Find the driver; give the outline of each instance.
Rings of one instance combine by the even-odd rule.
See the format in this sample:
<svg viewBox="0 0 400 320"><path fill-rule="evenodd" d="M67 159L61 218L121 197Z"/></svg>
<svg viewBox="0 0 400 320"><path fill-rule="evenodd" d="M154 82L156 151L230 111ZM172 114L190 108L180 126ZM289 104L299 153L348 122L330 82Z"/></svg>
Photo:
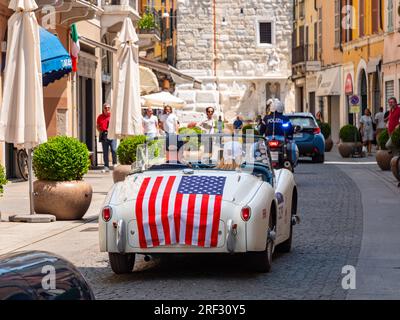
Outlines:
<svg viewBox="0 0 400 320"><path fill-rule="evenodd" d="M271 113L265 117L263 121L265 124L265 130L260 134L267 136L284 136L290 139L293 137L294 129L291 123L289 118L283 114L284 112L284 105L279 99L275 99L271 105L270 109Z"/></svg>

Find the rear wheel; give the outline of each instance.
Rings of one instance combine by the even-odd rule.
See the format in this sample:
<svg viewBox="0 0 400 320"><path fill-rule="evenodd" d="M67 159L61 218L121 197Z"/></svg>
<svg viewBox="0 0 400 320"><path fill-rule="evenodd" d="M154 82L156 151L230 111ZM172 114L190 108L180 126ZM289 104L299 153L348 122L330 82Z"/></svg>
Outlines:
<svg viewBox="0 0 400 320"><path fill-rule="evenodd" d="M266 249L264 251L260 252L256 252L252 253L252 269L256 271L257 272L263 273L267 273L271 271L274 246L274 242L273 238L269 236L270 234L276 232L275 227L273 223L272 211L271 210L270 219L268 233L266 245Z"/></svg>
<svg viewBox="0 0 400 320"><path fill-rule="evenodd" d="M115 274L124 274L131 273L134 267L135 259L135 254L133 253L126 254L114 253L109 253L109 259L111 268Z"/></svg>
<svg viewBox="0 0 400 320"><path fill-rule="evenodd" d="M291 220L290 223L290 234L288 239L287 240L276 247L276 250L281 253L288 253L290 252L292 247L293 229L293 224ZM291 215L291 219L295 216L297 215L297 191L295 188L293 192L292 202Z"/></svg>
<svg viewBox="0 0 400 320"><path fill-rule="evenodd" d="M315 163L324 163L325 161L325 159L324 154L321 154L317 155L313 157L312 156L312 161Z"/></svg>

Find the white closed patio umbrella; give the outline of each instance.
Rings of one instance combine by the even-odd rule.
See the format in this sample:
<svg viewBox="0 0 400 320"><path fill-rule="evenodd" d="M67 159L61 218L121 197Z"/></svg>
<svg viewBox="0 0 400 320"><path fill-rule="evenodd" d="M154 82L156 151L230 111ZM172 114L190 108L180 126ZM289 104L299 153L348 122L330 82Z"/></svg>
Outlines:
<svg viewBox="0 0 400 320"><path fill-rule="evenodd" d="M108 136L112 139L143 134L141 111L140 84L139 83L139 58L138 47L136 44L139 40L132 22L129 18L125 18L120 32L117 38L118 47L116 63L115 85L114 90L113 101Z"/></svg>
<svg viewBox="0 0 400 320"><path fill-rule="evenodd" d="M33 206L32 163L32 149L36 146L47 141L46 127L43 106L43 96L39 28L34 12L37 6L34 0L10 0L9 8L15 11L8 21L8 41L4 80L3 99L0 112L0 140L27 148L29 171L29 182L30 214L29 219L24 218L19 221L37 222L54 221L54 216L35 215Z"/></svg>

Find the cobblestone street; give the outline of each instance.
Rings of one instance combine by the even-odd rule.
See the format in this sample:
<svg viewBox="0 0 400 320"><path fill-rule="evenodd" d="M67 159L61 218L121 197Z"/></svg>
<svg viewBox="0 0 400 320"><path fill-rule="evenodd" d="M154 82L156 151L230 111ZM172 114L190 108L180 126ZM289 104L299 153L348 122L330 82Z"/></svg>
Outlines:
<svg viewBox="0 0 400 320"><path fill-rule="evenodd" d="M361 197L357 187L351 179L336 166L304 163L297 169L296 175L300 196L299 210L302 221L295 229L295 234L293 250L290 254L275 255L272 272L268 274L258 274L249 271L246 257L184 256L173 256L157 258L148 263L143 262L143 256L138 256L134 274L123 276L116 276L109 268L107 255L98 252L97 223L93 222L25 248L46 250L58 253L69 259L79 267L91 285L98 299L264 299L344 299L348 293L341 288L342 267L346 265L356 265L361 243L362 229L362 212Z"/></svg>

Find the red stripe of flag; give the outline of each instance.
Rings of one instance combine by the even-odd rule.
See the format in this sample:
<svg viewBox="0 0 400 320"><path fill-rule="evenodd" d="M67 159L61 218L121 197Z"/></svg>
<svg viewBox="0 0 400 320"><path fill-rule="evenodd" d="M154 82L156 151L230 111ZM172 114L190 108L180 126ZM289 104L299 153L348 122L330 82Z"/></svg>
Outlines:
<svg viewBox="0 0 400 320"><path fill-rule="evenodd" d="M157 226L156 221L156 208L155 208L157 196L163 177L157 177L152 189L150 196L148 208L149 212L149 224L154 248L155 247L159 246L160 242L158 236Z"/></svg>
<svg viewBox="0 0 400 320"><path fill-rule="evenodd" d="M161 216L162 214L162 223L165 237L165 241L166 245L171 245L170 229L169 224L168 216L169 206L169 202L171 191L175 181L176 177L169 177L165 190L162 201Z"/></svg>
<svg viewBox="0 0 400 320"><path fill-rule="evenodd" d="M211 237L211 247L217 247L218 243L218 233L221 210L222 200L222 195L218 195L215 197L214 212L213 221Z"/></svg>
<svg viewBox="0 0 400 320"><path fill-rule="evenodd" d="M206 230L207 224L208 209L209 201L209 195L207 194L208 195L204 194L202 198L201 208L200 217L200 224L199 229L198 246L200 247L204 247L205 245Z"/></svg>
<svg viewBox="0 0 400 320"><path fill-rule="evenodd" d="M193 232L194 218L195 208L196 194L190 194L189 197L187 213L186 227L186 231L185 244L189 246L192 245L192 238Z"/></svg>
<svg viewBox="0 0 400 320"><path fill-rule="evenodd" d="M145 178L142 183L140 188L136 202L135 211L136 215L137 225L139 236L139 243L141 248L147 248L147 245L144 232L143 221L143 201L145 193L150 181L150 178Z"/></svg>
<svg viewBox="0 0 400 320"><path fill-rule="evenodd" d="M177 243L180 243L180 227L181 211L183 198L183 194L177 193L176 195L174 209L174 217L175 231L176 239Z"/></svg>

